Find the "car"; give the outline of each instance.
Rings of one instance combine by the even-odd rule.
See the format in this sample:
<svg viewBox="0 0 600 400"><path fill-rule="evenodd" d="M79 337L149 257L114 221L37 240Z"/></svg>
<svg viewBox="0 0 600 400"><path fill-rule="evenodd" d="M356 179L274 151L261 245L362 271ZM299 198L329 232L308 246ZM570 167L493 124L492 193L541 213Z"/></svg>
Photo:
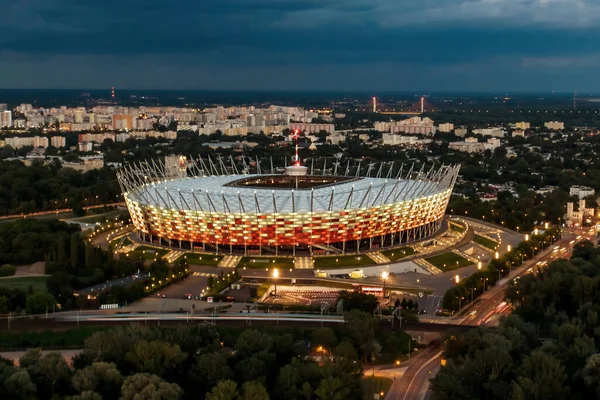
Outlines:
<svg viewBox="0 0 600 400"><path fill-rule="evenodd" d="M158 293L157 292L157 297L165 298L166 296L164 294Z"/></svg>

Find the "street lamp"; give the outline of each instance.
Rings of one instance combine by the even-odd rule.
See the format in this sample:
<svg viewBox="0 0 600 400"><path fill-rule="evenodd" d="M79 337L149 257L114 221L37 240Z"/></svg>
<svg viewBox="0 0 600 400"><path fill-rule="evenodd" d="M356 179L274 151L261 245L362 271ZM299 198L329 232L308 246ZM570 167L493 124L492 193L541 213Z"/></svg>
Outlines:
<svg viewBox="0 0 600 400"><path fill-rule="evenodd" d="M525 236L525 241L528 241L529 240L529 236L527 233Z"/></svg>
<svg viewBox="0 0 600 400"><path fill-rule="evenodd" d="M480 260L477 265L478 270L481 270L482 268L482 263Z"/></svg>
<svg viewBox="0 0 600 400"><path fill-rule="evenodd" d="M469 289L471 292L471 303L473 303L474 291L475 290L477 289L475 288L471 288Z"/></svg>
<svg viewBox="0 0 600 400"><path fill-rule="evenodd" d="M273 275L275 287L274 294L275 298L277 295L277 278L279 277L279 273L278 269L274 269L273 272L272 277Z"/></svg>
<svg viewBox="0 0 600 400"><path fill-rule="evenodd" d="M395 382L395 371L396 367L400 365L400 361L398 360L396 360L394 364L393 375L393 379Z"/></svg>
<svg viewBox="0 0 600 400"><path fill-rule="evenodd" d="M510 243L507 247L507 252L510 252L511 251L511 247Z"/></svg>
<svg viewBox="0 0 600 400"><path fill-rule="evenodd" d="M499 259L499 252L496 251L495 254L495 259Z"/></svg>
<svg viewBox="0 0 600 400"><path fill-rule="evenodd" d="M456 283L458 284L460 280L460 278L458 274L456 275L455 276L455 283Z"/></svg>
<svg viewBox="0 0 600 400"><path fill-rule="evenodd" d="M389 275L390 274L386 271L383 271L381 275L383 279L383 297L385 300L386 283L387 278L388 280Z"/></svg>

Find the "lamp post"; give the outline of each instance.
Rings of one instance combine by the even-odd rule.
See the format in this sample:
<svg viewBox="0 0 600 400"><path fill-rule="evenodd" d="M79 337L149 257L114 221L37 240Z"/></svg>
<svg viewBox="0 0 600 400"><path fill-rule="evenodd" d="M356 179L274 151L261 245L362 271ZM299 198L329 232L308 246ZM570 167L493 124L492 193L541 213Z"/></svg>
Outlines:
<svg viewBox="0 0 600 400"><path fill-rule="evenodd" d="M398 360L396 360L394 364L393 375L393 379L395 382L395 371L396 367L400 365L400 361Z"/></svg>
<svg viewBox="0 0 600 400"><path fill-rule="evenodd" d="M383 271L381 275L383 279L383 298L385 299L386 286L386 282L389 276L389 273L387 271Z"/></svg>
<svg viewBox="0 0 600 400"><path fill-rule="evenodd" d="M480 260L477 265L478 270L481 270L482 268L482 263Z"/></svg>
<svg viewBox="0 0 600 400"><path fill-rule="evenodd" d="M512 249L510 243L507 247L507 252L510 252L511 250Z"/></svg>
<svg viewBox="0 0 600 400"><path fill-rule="evenodd" d="M277 295L277 279L279 276L279 274L278 269L274 269L273 272L273 278L275 287L274 294L275 298Z"/></svg>
<svg viewBox="0 0 600 400"><path fill-rule="evenodd" d="M474 297L474 292L476 288L471 288L469 289L471 292L471 303L473 303Z"/></svg>

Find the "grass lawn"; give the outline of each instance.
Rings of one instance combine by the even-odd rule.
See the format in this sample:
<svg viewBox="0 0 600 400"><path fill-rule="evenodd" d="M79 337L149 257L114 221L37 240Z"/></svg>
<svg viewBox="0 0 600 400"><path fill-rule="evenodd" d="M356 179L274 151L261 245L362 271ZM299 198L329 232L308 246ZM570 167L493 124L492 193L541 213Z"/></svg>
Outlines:
<svg viewBox="0 0 600 400"><path fill-rule="evenodd" d="M474 237L473 241L483 246L492 250L496 250L498 246L497 242L482 236L476 234Z"/></svg>
<svg viewBox="0 0 600 400"><path fill-rule="evenodd" d="M425 258L425 260L433 265L443 271L447 271L455 269L460 268L473 264L472 262L452 252L449 252L428 258Z"/></svg>
<svg viewBox="0 0 600 400"><path fill-rule="evenodd" d="M366 266L375 265L376 263L364 254L359 255L341 256L315 257L314 260L314 269L320 269L324 270L331 269L340 269Z"/></svg>
<svg viewBox="0 0 600 400"><path fill-rule="evenodd" d="M280 258L258 257L243 257L238 265L238 268L269 268L290 269L294 268L294 262L293 258Z"/></svg>
<svg viewBox="0 0 600 400"><path fill-rule="evenodd" d="M33 287L34 292L42 291L46 291L46 283L47 277L12 277L0 279L0 287L10 289L17 289L26 292L28 291L29 285Z"/></svg>
<svg viewBox="0 0 600 400"><path fill-rule="evenodd" d="M188 264L199 265L207 265L214 266L218 265L223 257L214 255L206 254L190 253L186 253L184 256Z"/></svg>
<svg viewBox="0 0 600 400"><path fill-rule="evenodd" d="M374 398L373 394L380 394L383 392L381 399L385 398L393 382L392 379L387 378L383 377L378 377L366 376L361 380L362 392L362 399L367 400L371 400Z"/></svg>
<svg viewBox="0 0 600 400"><path fill-rule="evenodd" d="M146 246L140 246L130 253L133 256L141 256L142 258L152 260L161 258L169 252L168 250L164 249L154 248Z"/></svg>
<svg viewBox="0 0 600 400"><path fill-rule="evenodd" d="M410 247L403 247L395 249L382 251L381 252L381 253L392 261L396 261L416 253L414 249Z"/></svg>
<svg viewBox="0 0 600 400"><path fill-rule="evenodd" d="M258 298L262 297L267 290L268 290L271 285L270 283L262 283L257 289L257 298Z"/></svg>
<svg viewBox="0 0 600 400"><path fill-rule="evenodd" d="M450 227L450 229L461 233L465 231L465 230L464 226L454 223L449 223Z"/></svg>

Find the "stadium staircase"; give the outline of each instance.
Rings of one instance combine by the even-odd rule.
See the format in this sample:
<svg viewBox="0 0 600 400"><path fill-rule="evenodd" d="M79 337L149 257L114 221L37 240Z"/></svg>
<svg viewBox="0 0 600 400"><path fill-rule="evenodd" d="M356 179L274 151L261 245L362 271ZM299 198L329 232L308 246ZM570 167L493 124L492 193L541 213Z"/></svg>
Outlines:
<svg viewBox="0 0 600 400"><path fill-rule="evenodd" d="M372 260L377 264L384 264L391 263L391 260L380 252L378 251L373 251L369 252L364 253Z"/></svg>
<svg viewBox="0 0 600 400"><path fill-rule="evenodd" d="M453 253L472 262L476 264L480 261L476 258L468 254L457 249L455 249L451 251L453 252Z"/></svg>
<svg viewBox="0 0 600 400"><path fill-rule="evenodd" d="M171 263L175 262L178 258L185 254L185 252L180 250L170 250L166 255L162 257L169 263Z"/></svg>
<svg viewBox="0 0 600 400"><path fill-rule="evenodd" d="M413 262L424 269L432 275L434 275L442 273L442 271L441 270L425 260L421 258L417 258L419 259L414 259Z"/></svg>
<svg viewBox="0 0 600 400"><path fill-rule="evenodd" d="M297 269L313 269L314 267L314 261L312 257L295 257L294 262L294 268Z"/></svg>
<svg viewBox="0 0 600 400"><path fill-rule="evenodd" d="M218 265L218 267L225 268L234 268L238 265L242 258L242 256L236 255L227 255L222 258Z"/></svg>
<svg viewBox="0 0 600 400"><path fill-rule="evenodd" d="M118 252L127 254L128 253L135 250L136 248L140 247L140 244L136 243L131 243L131 244L121 247L118 251Z"/></svg>
<svg viewBox="0 0 600 400"><path fill-rule="evenodd" d="M326 251L329 254L342 254L342 250L339 249L335 247L321 244L312 244L312 247Z"/></svg>

